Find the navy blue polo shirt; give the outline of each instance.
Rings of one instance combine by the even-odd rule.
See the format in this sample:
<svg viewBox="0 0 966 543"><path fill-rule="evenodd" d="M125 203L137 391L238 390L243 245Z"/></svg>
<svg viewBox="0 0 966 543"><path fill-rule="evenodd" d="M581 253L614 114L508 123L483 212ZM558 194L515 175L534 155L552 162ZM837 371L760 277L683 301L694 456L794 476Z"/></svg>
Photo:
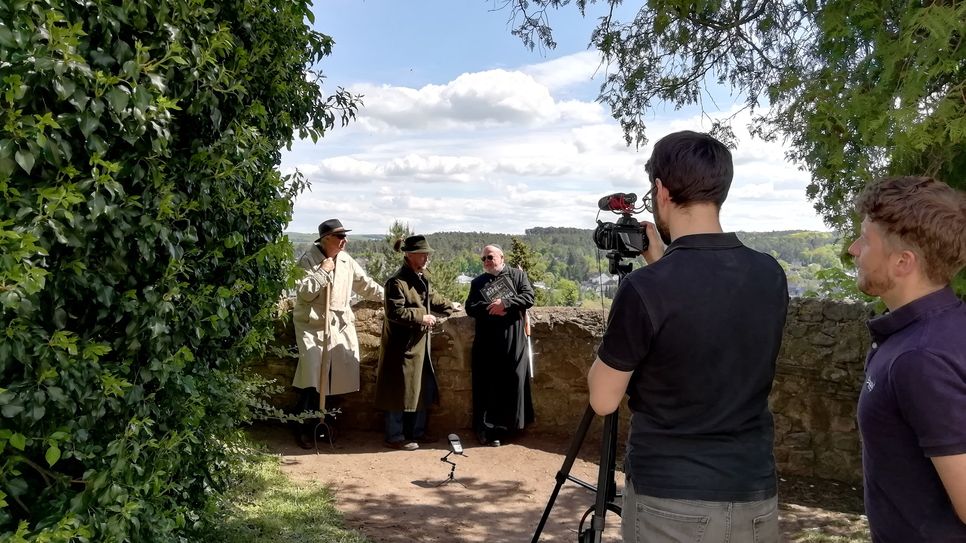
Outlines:
<svg viewBox="0 0 966 543"><path fill-rule="evenodd" d="M733 233L686 235L675 240L659 261L630 273L619 286L598 355L605 364L619 371L633 371L628 390L632 414L625 465L637 493L664 498L716 501L759 501L777 494L773 448L774 425L768 402L787 312L788 296L785 273L773 257L745 247Z"/></svg>
<svg viewBox="0 0 966 543"><path fill-rule="evenodd" d="M874 541L905 543L966 541L966 527L957 517L947 494L930 458L966 453L966 304L957 298L950 288L944 288L868 322L873 342L866 363L866 379L860 394L858 409L858 421L863 443L863 460L865 505Z"/></svg>

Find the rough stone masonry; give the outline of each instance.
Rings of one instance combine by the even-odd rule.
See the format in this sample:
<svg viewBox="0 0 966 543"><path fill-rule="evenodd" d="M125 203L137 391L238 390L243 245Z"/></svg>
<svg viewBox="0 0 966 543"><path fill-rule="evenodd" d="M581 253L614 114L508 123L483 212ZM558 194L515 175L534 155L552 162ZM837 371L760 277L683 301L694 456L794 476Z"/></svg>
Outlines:
<svg viewBox="0 0 966 543"><path fill-rule="evenodd" d="M864 322L873 314L870 306L812 299L791 299L771 400L776 426L775 455L781 473L833 479L851 484L861 483L861 454L856 422L856 404L863 377L863 363L870 339ZM553 307L534 308L532 329L535 363L533 391L536 420L529 431L572 436L587 406L586 376L603 331L605 314L599 310ZM440 405L431 412L431 426L442 433L471 427L471 396L470 353L474 331L472 318L461 316L450 318L433 337L431 348L441 392ZM382 320L382 305L367 303L358 305L355 312L361 350L361 391L347 396L339 422L345 428L382 429L383 415L372 408ZM289 410L296 401L291 384L297 361L296 357L276 354L257 362L255 371L285 387L285 392L270 399L275 406ZM283 302L277 324L277 353L284 350L295 352L290 302ZM626 405L622 407L620 444L624 441L628 412ZM599 441L599 424L592 424L587 440Z"/></svg>

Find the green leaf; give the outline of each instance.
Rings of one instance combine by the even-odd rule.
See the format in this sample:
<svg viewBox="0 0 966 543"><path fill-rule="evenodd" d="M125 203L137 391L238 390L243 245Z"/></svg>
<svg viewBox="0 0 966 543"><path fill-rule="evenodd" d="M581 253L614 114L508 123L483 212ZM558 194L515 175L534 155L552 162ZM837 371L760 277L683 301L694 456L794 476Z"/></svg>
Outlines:
<svg viewBox="0 0 966 543"><path fill-rule="evenodd" d="M91 112L85 112L83 115L79 126L83 135L88 138L100 124L97 117Z"/></svg>
<svg viewBox="0 0 966 543"><path fill-rule="evenodd" d="M54 81L53 87L59 99L66 100L72 97L76 89L76 85L72 80L61 78L59 78Z"/></svg>
<svg viewBox="0 0 966 543"><path fill-rule="evenodd" d="M17 45L16 41L12 33L6 26L0 25L0 46L10 49L14 49Z"/></svg>
<svg viewBox="0 0 966 543"><path fill-rule="evenodd" d="M61 457L61 450L55 445L51 445L47 450L45 454L45 458L49 466L53 466Z"/></svg>
<svg viewBox="0 0 966 543"><path fill-rule="evenodd" d="M15 433L10 437L9 441L10 445L19 450L24 451L26 444L26 439L24 435L20 433Z"/></svg>
<svg viewBox="0 0 966 543"><path fill-rule="evenodd" d="M15 153L15 159L17 163L25 172L29 174L33 168L35 159L33 154L30 150L20 149Z"/></svg>
<svg viewBox="0 0 966 543"><path fill-rule="evenodd" d="M12 418L16 416L21 413L25 408L21 405L17 404L8 404L1 407L0 412L4 417L8 418Z"/></svg>
<svg viewBox="0 0 966 543"><path fill-rule="evenodd" d="M129 102L130 96L125 90L115 87L107 92L105 96L112 110L118 113L124 112Z"/></svg>

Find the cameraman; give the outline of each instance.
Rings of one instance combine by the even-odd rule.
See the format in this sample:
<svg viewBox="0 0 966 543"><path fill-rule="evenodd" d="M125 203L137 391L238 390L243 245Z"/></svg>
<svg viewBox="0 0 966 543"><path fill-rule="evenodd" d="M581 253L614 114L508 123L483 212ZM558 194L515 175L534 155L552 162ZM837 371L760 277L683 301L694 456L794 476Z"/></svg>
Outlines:
<svg viewBox="0 0 966 543"><path fill-rule="evenodd" d="M723 233L718 216L734 175L731 154L723 144L708 135L683 130L658 140L645 168L651 183L650 197L655 224L644 223L650 246L643 254L648 265L629 274L618 288L598 355L588 375L590 403L600 416L614 412L627 392L632 416L626 451L624 501L622 520L624 542L701 540L705 542L744 541L777 542L779 538L776 479L773 446L774 425L768 403L788 305L787 283L783 270L773 258L745 247L733 233Z"/></svg>

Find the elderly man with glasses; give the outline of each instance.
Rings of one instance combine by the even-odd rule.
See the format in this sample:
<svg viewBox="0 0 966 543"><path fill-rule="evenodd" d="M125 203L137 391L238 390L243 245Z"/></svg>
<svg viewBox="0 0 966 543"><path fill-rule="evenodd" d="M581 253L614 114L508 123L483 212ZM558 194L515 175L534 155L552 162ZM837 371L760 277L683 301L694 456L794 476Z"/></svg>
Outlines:
<svg viewBox="0 0 966 543"><path fill-rule="evenodd" d="M348 231L338 219L329 219L319 225L319 236L314 245L298 260L298 265L304 272L304 276L296 282L296 298L293 318L299 353L299 360L292 386L300 390L297 413L326 409L326 397L359 391L360 385L360 367L358 341L350 301L353 291L366 300L382 301L384 288L367 276L364 270L345 250ZM303 448L310 448L305 438L316 428L318 421L310 421L295 429L296 443Z"/></svg>
<svg viewBox="0 0 966 543"><path fill-rule="evenodd" d="M524 271L506 266L502 249L496 245L487 245L480 254L485 272L472 281L468 298L465 304L466 313L475 319L475 336L472 351L473 414L474 429L481 444L498 446L515 432L523 429L534 417L529 379L525 325L525 313L534 303L534 292Z"/></svg>

